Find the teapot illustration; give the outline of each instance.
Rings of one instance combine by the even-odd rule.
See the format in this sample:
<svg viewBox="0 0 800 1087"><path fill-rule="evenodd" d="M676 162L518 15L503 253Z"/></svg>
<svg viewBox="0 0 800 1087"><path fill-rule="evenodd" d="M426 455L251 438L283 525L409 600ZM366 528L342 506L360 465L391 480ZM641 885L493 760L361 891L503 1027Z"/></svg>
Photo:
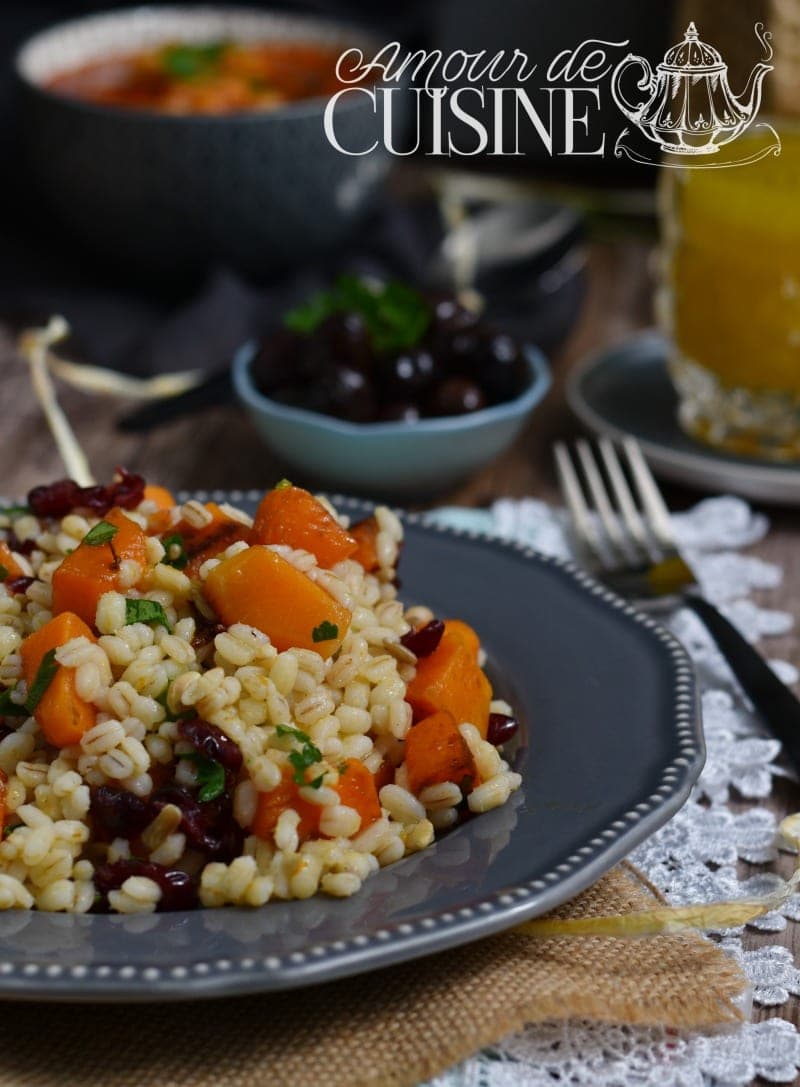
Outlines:
<svg viewBox="0 0 800 1087"><path fill-rule="evenodd" d="M619 108L646 136L667 151L691 155L711 153L740 135L757 114L761 99L761 87L764 76L773 66L758 62L751 72L740 101L733 95L728 84L727 67L718 51L700 40L695 24L691 21L682 41L670 48L654 73L646 58L629 54L618 64L612 75L611 92ZM641 67L643 75L637 84L639 90L648 92L649 98L639 105L632 105L620 87L621 75L633 64Z"/></svg>

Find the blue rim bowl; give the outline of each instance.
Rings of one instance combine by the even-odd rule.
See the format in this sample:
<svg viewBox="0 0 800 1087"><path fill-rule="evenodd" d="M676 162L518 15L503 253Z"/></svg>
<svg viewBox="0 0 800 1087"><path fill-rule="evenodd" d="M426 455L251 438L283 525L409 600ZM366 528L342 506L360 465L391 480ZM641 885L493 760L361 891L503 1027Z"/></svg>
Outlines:
<svg viewBox="0 0 800 1087"><path fill-rule="evenodd" d="M530 379L524 391L513 399L466 415L423 419L413 423L397 422L354 423L273 401L256 388L249 367L258 346L252 340L241 347L233 360L233 383L236 394L245 407L265 443L286 462L315 480L357 493L369 493L373 496L431 494L460 482L496 458L510 446L550 387L550 371L542 353L534 346L525 344L524 353Z"/></svg>

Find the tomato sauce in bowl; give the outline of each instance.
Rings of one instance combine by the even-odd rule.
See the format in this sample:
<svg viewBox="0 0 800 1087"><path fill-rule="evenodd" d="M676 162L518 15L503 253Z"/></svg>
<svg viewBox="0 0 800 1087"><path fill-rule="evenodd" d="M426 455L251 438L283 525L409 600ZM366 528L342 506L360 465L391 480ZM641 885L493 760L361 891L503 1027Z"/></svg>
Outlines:
<svg viewBox="0 0 800 1087"><path fill-rule="evenodd" d="M156 48L109 56L57 74L46 83L47 89L61 95L101 105L178 114L223 114L274 109L288 103L331 95L342 86L336 74L336 63L341 50L324 44L276 41L243 44L225 41L202 43L169 43Z"/></svg>

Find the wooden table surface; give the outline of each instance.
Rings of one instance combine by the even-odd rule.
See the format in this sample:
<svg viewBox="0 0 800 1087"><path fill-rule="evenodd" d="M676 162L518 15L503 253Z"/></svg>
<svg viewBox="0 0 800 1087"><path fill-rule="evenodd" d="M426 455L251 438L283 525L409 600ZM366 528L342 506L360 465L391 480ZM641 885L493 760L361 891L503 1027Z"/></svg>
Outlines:
<svg viewBox="0 0 800 1087"><path fill-rule="evenodd" d="M584 355L623 338L651 322L652 287L648 246L639 241L595 241L589 251L589 290L581 318L554 362L554 386L531 425L508 454L460 488L436 499L447 504L488 505L495 497L532 495L555 500L556 493L549 452L554 439L575 433L564 399L564 383L571 366ZM101 399L63 388L59 395L99 480L107 480L119 463L171 488L266 488L286 472L264 449L244 415L233 405L217 406L189 419L176 421L148 435L125 435L115 432L114 419L131 405L114 399ZM34 484L64 475L44 421L33 403L26 369L15 353L11 337L0 328L0 409L3 418L2 457L5 468L0 490L8 496L22 495ZM768 607L800 610L800 519L789 511L766 510L774 524L768 539L752 552L785 568L782 587L759 594L759 602ZM751 949L778 940L800 955L800 926L790 922L782 936L748 933L744 944ZM797 631L769 641L769 655L800 663L800 640ZM800 809L800 788L786 783L768 805L781 814ZM757 1019L778 1014L800 1025L800 1001L795 999L778 1009L757 1010ZM698 499L696 494L671 489L668 493L672 506L685 506ZM791 858L783 855L778 866L785 876L791 869Z"/></svg>

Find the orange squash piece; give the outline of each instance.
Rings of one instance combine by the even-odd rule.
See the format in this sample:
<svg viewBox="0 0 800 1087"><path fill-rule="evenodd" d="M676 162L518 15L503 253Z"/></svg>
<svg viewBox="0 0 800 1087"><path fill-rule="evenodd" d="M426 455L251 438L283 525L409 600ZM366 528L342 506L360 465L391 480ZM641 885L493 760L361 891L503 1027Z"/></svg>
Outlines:
<svg viewBox="0 0 800 1087"><path fill-rule="evenodd" d="M159 485L147 484L144 490L144 500L154 504L158 510L166 510L175 507L175 498L169 490Z"/></svg>
<svg viewBox="0 0 800 1087"><path fill-rule="evenodd" d="M379 528L376 517L369 517L351 527L350 533L356 540L358 548L351 557L362 565L366 572L373 572L380 568L376 549L376 540Z"/></svg>
<svg viewBox="0 0 800 1087"><path fill-rule="evenodd" d="M480 640L475 630L466 623L460 620L449 619L445 621L445 633L459 641L466 648L477 664L480 647Z"/></svg>
<svg viewBox="0 0 800 1087"><path fill-rule="evenodd" d="M335 788L339 794L342 804L352 808L358 812L361 817L360 830L365 830L381 817L381 810L375 778L363 763L358 758L349 758L339 768L340 778Z"/></svg>
<svg viewBox="0 0 800 1087"><path fill-rule="evenodd" d="M10 578L16 578L24 576L24 572L18 563L8 545L4 541L0 541L0 564L6 571L4 579Z"/></svg>
<svg viewBox="0 0 800 1087"><path fill-rule="evenodd" d="M406 736L406 754L405 761L410 792L417 794L429 786L445 782L452 782L461 786L468 793L479 779L472 755L453 718L449 713L443 711L432 714L411 727Z"/></svg>
<svg viewBox="0 0 800 1087"><path fill-rule="evenodd" d="M288 768L284 770L280 784L269 793L259 793L256 813L251 829L254 834L264 839L272 839L278 819L283 811L291 808L298 812L300 819L297 830L301 842L320 835L320 819L322 808L306 801L299 795L299 788L293 778L293 772ZM360 830L364 830L381 817L381 809L373 776L359 759L348 759L340 769L339 781L335 787L343 804L356 810L361 817Z"/></svg>
<svg viewBox="0 0 800 1087"><path fill-rule="evenodd" d="M212 522L200 528L196 528L181 520L166 534L170 536L177 533L182 538L184 550L189 560L184 570L185 575L194 578L198 577L200 568L205 561L218 555L234 543L241 541L250 543L252 534L249 527L226 513L217 503L209 502L204 506L212 514Z"/></svg>
<svg viewBox="0 0 800 1087"><path fill-rule="evenodd" d="M84 733L96 723L96 711L94 706L80 698L75 689L75 669L59 666L49 685L36 706L34 715L49 743L57 747L71 746L79 742ZM93 642L97 640L92 631L78 615L68 611L58 615L23 641L20 651L22 659L24 677L30 690L46 653L81 635Z"/></svg>
<svg viewBox="0 0 800 1087"><path fill-rule="evenodd" d="M167 489L157 485L147 484L144 491L144 500L154 504L156 508L147 515L148 529L149 534L159 534L168 532L172 523L172 513L176 504L172 493Z"/></svg>
<svg viewBox="0 0 800 1087"><path fill-rule="evenodd" d="M300 797L299 788L293 779L293 771L288 768L283 771L282 781L272 791L264 793L259 793L256 812L251 828L252 832L262 839L269 840L273 838L276 824L282 812L290 808L298 812L300 819L297 830L301 842L319 834L320 806L309 803Z"/></svg>
<svg viewBox="0 0 800 1087"><path fill-rule="evenodd" d="M220 620L227 626L240 622L253 626L265 633L280 652L293 647L314 650L324 658L331 657L338 649L351 623L351 613L327 592L281 556L264 546L252 546L246 550L224 560L210 572L205 582L205 594Z"/></svg>
<svg viewBox="0 0 800 1087"><path fill-rule="evenodd" d="M418 661L416 675L408 686L407 697L417 720L441 710L451 714L457 723L468 722L476 726L485 739L487 731L492 690L488 680L477 662L476 635L466 624L449 620L445 624L445 631L438 646L434 652Z"/></svg>
<svg viewBox="0 0 800 1087"><path fill-rule="evenodd" d="M103 594L116 589L119 581L119 565L122 560L134 560L144 568L147 564L146 534L122 510L114 508L102 519L115 526L118 531L108 543L93 545L82 543L70 555L66 556L53 575L53 612L57 615L63 612L73 612L88 624L94 626L98 602Z"/></svg>
<svg viewBox="0 0 800 1087"><path fill-rule="evenodd" d="M322 504L306 490L291 485L275 487L265 495L258 508L253 527L253 543L279 544L312 552L322 568L329 568L354 554L359 546L356 539L341 526Z"/></svg>

